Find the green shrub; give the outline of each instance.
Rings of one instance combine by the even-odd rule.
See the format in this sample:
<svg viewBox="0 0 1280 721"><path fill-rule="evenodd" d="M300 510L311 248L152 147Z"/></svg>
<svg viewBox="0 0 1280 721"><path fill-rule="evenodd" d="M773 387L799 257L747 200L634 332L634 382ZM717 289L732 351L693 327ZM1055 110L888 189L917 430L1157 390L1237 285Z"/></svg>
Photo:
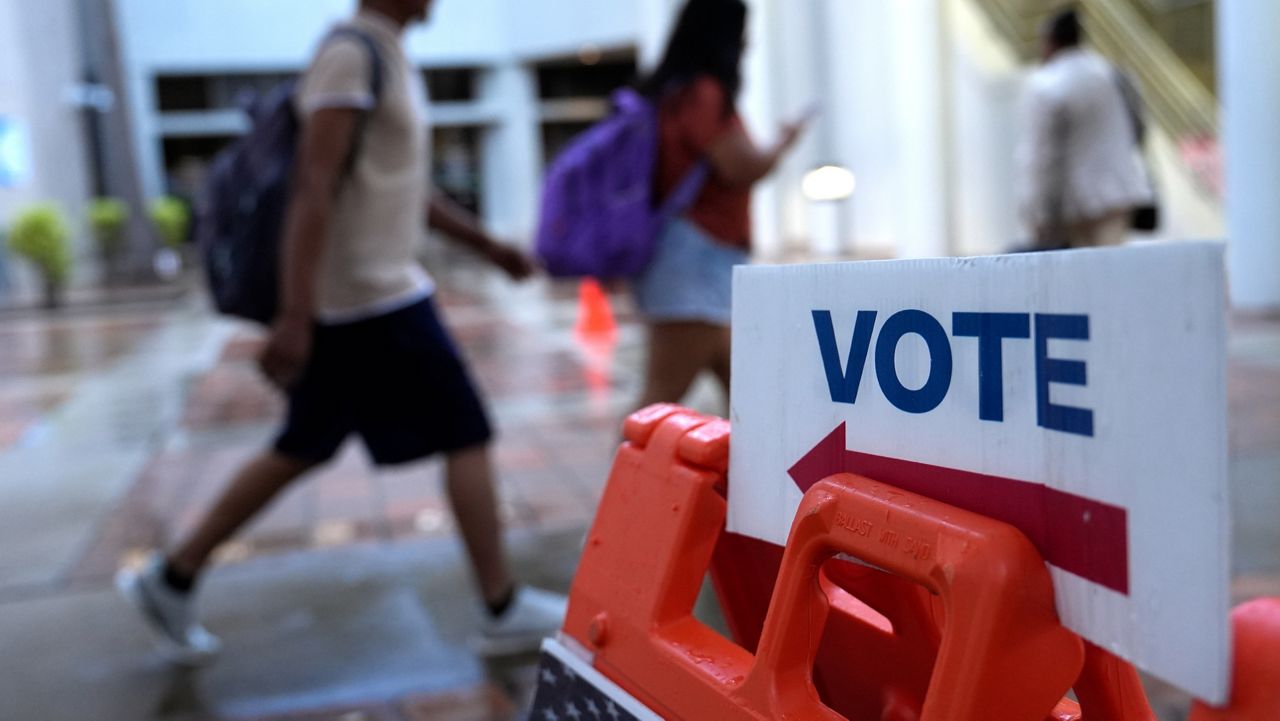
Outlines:
<svg viewBox="0 0 1280 721"><path fill-rule="evenodd" d="M91 232L96 241L101 252L108 257L114 256L122 246L130 215L128 207L123 201L113 198L96 198L90 202L87 213L88 223Z"/></svg>
<svg viewBox="0 0 1280 721"><path fill-rule="evenodd" d="M149 208L149 217L163 244L167 247L174 249L180 248L186 241L190 224L190 212L185 202L177 198L169 196L156 199L151 204Z"/></svg>
<svg viewBox="0 0 1280 721"><path fill-rule="evenodd" d="M50 285L62 285L69 276L72 260L69 244L69 231L62 212L55 204L45 203L30 207L17 216L10 230L8 242L13 252L35 264Z"/></svg>

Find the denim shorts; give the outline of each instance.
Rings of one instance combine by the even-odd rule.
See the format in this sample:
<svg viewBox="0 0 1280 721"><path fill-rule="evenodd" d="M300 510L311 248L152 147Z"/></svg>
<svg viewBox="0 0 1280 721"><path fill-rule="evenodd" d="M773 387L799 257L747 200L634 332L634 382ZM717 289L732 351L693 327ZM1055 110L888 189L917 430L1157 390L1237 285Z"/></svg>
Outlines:
<svg viewBox="0 0 1280 721"><path fill-rule="evenodd" d="M438 318L430 297L409 307L370 319L348 323L316 326L311 357L299 382L289 391L287 422L275 444L276 451L290 458L319 463L331 458L350 434L359 434L376 464L394 465L484 444L493 436L487 414L452 339Z"/></svg>
<svg viewBox="0 0 1280 721"><path fill-rule="evenodd" d="M641 275L634 280L633 289L638 309L643 317L650 322L677 321L697 321L727 327L731 322L732 278L734 266L749 263L748 251L718 242L689 220L679 218L668 221L659 237L654 259Z"/></svg>

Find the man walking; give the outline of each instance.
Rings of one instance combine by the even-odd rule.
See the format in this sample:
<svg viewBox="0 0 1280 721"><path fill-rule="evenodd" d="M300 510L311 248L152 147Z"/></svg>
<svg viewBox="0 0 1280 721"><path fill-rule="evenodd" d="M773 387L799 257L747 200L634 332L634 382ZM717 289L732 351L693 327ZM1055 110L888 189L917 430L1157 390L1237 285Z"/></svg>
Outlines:
<svg viewBox="0 0 1280 721"><path fill-rule="evenodd" d="M1125 81L1116 69L1097 53L1082 47L1082 32L1077 14L1069 10L1058 14L1046 24L1041 38L1044 63L1030 79L1027 122L1020 154L1022 215L1035 236L1037 248L1078 247L1120 244L1126 239L1135 208L1153 203L1153 191L1140 154L1134 118L1125 96Z"/></svg>
<svg viewBox="0 0 1280 721"><path fill-rule="evenodd" d="M201 661L217 653L219 642L194 619L192 592L213 551L296 479L330 460L348 435L359 434L376 464L402 464L440 453L446 456L446 484L487 617L478 645L482 652L503 653L529 649L563 622L564 597L514 583L504 555L489 450L491 429L482 404L451 338L435 314L432 280L414 260L424 205L428 224L477 252L518 281L534 270L524 254L491 238L468 213L431 188L425 87L401 47L405 27L426 20L434 0L362 0L357 14L324 42L299 84L295 102L302 130L283 242L281 309L260 362L264 373L288 394L288 417L274 445L244 466L192 534L166 555L156 554L140 572L122 572L119 586L182 661ZM379 67L383 78L376 97L370 80Z"/></svg>

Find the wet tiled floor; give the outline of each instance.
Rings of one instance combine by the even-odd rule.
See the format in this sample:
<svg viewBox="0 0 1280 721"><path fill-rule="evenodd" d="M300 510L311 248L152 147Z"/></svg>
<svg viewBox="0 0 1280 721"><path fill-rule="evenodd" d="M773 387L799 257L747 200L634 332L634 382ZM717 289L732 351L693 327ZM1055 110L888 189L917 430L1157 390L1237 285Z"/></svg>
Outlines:
<svg viewBox="0 0 1280 721"><path fill-rule="evenodd" d="M0 545L0 640L25 662L0 659L0 719L286 719L300 721L384 721L514 719L530 691L530 658L487 668L466 650L465 636L475 623L456 540L441 490L439 462L375 472L356 443L346 447L337 462L292 490L221 553L207 590L209 623L225 635L230 652L216 668L194 674L175 673L156 660L108 586L115 570L148 549L167 544L190 529L235 468L270 440L282 403L253 368L261 337L256 330L212 319L193 295L182 301L57 315L11 314L0 320ZM496 453L506 521L521 568L532 581L563 588L570 579L578 548L606 477L621 418L636 394L642 335L618 297L619 330L613 337L588 341L573 332L577 306L574 288L540 282L515 288L451 257L455 270L441 275L440 304L489 400L501 434ZM1231 337L1230 400L1236 599L1280 592L1280 319L1235 317ZM1180 719L1185 702L1176 692L1153 685L1165 721ZM722 401L708 382L697 389L692 403L704 411L723 412ZM59 693L67 687L95 695L95 702Z"/></svg>
<svg viewBox="0 0 1280 721"><path fill-rule="evenodd" d="M633 390L626 382L591 377L584 344L558 327L530 331L484 311L484 305L463 293L444 291L440 300L448 318L464 319L452 325L498 418L501 436L495 450L502 499L501 514L509 527L551 530L582 527L590 519L608 470L622 412ZM284 404L257 372L254 362L262 340L256 328L238 328L222 349L215 365L188 381L180 425L156 452L72 571L70 580L89 583L105 582L124 559L182 536L194 525L237 467L270 441ZM242 561L255 555L352 543L452 535L454 529L440 485L440 461L376 471L368 465L358 441L352 440L334 463L293 489L243 535L220 551L220 561ZM573 295L557 288L550 305L567 304L572 319ZM623 332L621 338L634 339L635 332ZM634 346L621 351L634 357Z"/></svg>
<svg viewBox="0 0 1280 721"><path fill-rule="evenodd" d="M84 317L49 319L38 315L0 321L0 452L18 443L31 428L67 400L81 377L118 361L137 345L138 340L156 329L159 319L153 312L135 312Z"/></svg>
<svg viewBox="0 0 1280 721"><path fill-rule="evenodd" d="M0 682L0 718L515 719L530 690L533 658L514 659L486 668L466 650L466 635L476 622L441 485L439 461L375 471L353 441L334 464L297 486L220 553L207 592L209 621L235 649L257 648L274 637L279 642L261 652L278 663L225 658L211 671L175 676L146 651L145 638L109 588L114 571L149 549L165 546L190 529L236 467L270 441L283 404L253 367L262 338L257 329L211 319L194 294L183 302L52 315L10 313L0 323L0 476L38 486L46 474L57 479L25 502L42 508L28 527L48 527L50 539L0 551L0 636L9 650L45 651L46 668L89 672L102 705L92 707L61 695L48 677ZM464 265L443 279L438 300L487 397L501 437L496 452L504 515L523 577L548 587L567 588L580 543L607 474L621 419L633 397L639 335L618 301L623 327L608 339L585 339L574 334L575 288L539 284L515 288ZM355 552L381 592L350 593L340 560ZM290 574L294 580L272 593L268 583L226 591L247 576ZM37 638L31 634L74 608L77 619ZM437 569L401 574L400 565L424 563ZM263 595L262 605L247 609L238 601ZM76 654L71 634L94 647ZM337 589L325 590L334 572L342 578Z"/></svg>

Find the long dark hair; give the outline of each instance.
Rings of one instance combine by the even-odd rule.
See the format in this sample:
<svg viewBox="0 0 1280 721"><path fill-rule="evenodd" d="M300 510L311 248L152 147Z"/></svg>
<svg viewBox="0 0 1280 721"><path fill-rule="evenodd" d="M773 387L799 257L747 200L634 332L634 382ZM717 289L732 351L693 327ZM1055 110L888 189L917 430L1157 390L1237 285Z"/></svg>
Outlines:
<svg viewBox="0 0 1280 721"><path fill-rule="evenodd" d="M686 86L701 75L710 75L722 85L726 95L726 114L733 112L742 83L741 62L745 47L747 8L743 0L688 0L682 10L661 62L655 71L640 82L640 91L649 98L657 100Z"/></svg>

